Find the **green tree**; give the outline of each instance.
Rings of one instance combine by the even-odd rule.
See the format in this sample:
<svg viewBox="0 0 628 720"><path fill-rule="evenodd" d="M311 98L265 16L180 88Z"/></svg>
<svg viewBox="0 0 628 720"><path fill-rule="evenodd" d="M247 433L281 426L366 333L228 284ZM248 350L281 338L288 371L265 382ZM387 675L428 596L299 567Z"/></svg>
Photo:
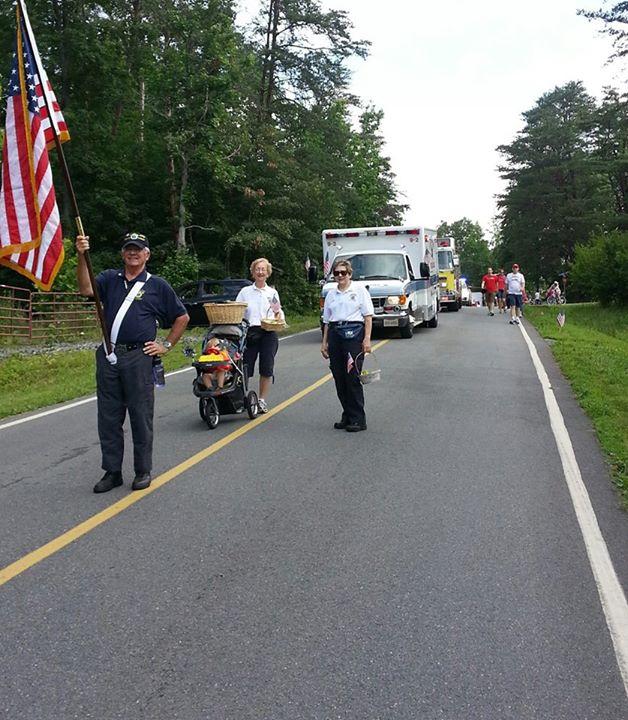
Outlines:
<svg viewBox="0 0 628 720"><path fill-rule="evenodd" d="M595 160L595 127L597 110L593 99L585 91L581 83L571 82L542 96L534 107L523 114L526 124L513 142L498 148L506 160L500 171L508 187L498 201L501 223L501 235L498 257L516 259L535 281L543 275L551 276L565 270L573 255L576 244L585 242L596 229L604 227L613 213L613 199L608 176Z"/></svg>
<svg viewBox="0 0 628 720"><path fill-rule="evenodd" d="M605 88L604 95L596 114L594 159L600 170L606 174L612 193L614 204L615 218L609 218L609 227L615 225L621 228L628 229L628 93L621 93L611 88Z"/></svg>
<svg viewBox="0 0 628 720"><path fill-rule="evenodd" d="M628 302L628 232L615 231L597 236L589 244L577 246L569 277L569 284L575 294L583 299L596 300L604 305L615 304L626 306Z"/></svg>
<svg viewBox="0 0 628 720"><path fill-rule="evenodd" d="M590 20L597 20L602 21L603 25L601 31L612 38L615 51L611 58L613 60L628 55L628 2L624 1L615 4L608 10L601 9L596 11L579 10L578 14L582 15Z"/></svg>
<svg viewBox="0 0 628 720"><path fill-rule="evenodd" d="M268 119L275 108L276 101L283 102L287 99L303 105L318 104L337 97L348 85L350 75L345 61L354 56L367 57L369 42L355 40L351 35L353 27L347 12L334 10L324 11L319 0L267 0L253 25L261 60L259 95L259 116Z"/></svg>

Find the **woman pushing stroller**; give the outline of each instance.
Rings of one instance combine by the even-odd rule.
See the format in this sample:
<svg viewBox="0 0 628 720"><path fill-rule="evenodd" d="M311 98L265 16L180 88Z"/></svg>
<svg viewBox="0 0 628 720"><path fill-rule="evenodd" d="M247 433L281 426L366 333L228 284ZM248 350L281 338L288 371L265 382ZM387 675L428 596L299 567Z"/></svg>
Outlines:
<svg viewBox="0 0 628 720"><path fill-rule="evenodd" d="M272 272L272 264L265 258L258 258L251 263L250 271L254 284L241 289L235 301L247 303L244 318L249 324L246 340L246 347L243 360L250 378L253 374L255 366L259 356L259 413L268 413L267 399L274 375L274 360L278 347L277 332L262 328L262 320L270 319L281 320L285 319L277 291L266 283Z"/></svg>

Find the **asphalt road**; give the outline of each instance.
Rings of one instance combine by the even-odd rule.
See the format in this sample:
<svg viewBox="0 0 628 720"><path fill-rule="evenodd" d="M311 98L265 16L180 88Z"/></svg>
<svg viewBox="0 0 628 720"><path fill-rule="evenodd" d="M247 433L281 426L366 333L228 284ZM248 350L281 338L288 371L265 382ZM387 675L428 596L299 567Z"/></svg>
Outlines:
<svg viewBox="0 0 628 720"><path fill-rule="evenodd" d="M410 341L392 338L377 351L383 380L366 388L369 431L352 435L332 428L340 413L332 382L325 382L261 422L228 415L213 432L200 421L188 371L169 378L157 401L155 477L174 469L159 488L0 585L0 717L15 720L117 719L192 720L481 720L619 720L628 717L628 701L547 416L541 389L520 330L477 309L442 315L438 329L420 329ZM93 401L62 412L0 430L0 569L130 496L131 464L125 466L125 487L94 496L91 485L101 476ZM564 413L587 489L622 585L628 587L628 517L621 511L587 419L582 415L542 340L534 339ZM316 331L281 342L271 405L276 407L326 375ZM188 460L222 439L225 444L208 457Z"/></svg>

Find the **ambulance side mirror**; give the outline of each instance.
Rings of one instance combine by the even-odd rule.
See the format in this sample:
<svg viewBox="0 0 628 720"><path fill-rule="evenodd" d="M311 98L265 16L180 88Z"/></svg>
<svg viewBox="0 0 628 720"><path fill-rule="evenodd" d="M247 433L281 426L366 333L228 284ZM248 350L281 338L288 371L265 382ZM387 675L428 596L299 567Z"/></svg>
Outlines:
<svg viewBox="0 0 628 720"><path fill-rule="evenodd" d="M458 267L460 264L459 256L455 255L453 257L453 261L454 267Z"/></svg>
<svg viewBox="0 0 628 720"><path fill-rule="evenodd" d="M311 264L307 271L307 279L308 283L312 284L316 284L318 281L318 265Z"/></svg>
<svg viewBox="0 0 628 720"><path fill-rule="evenodd" d="M429 279L430 277L430 271L428 263L422 262L420 264L420 277L424 279Z"/></svg>

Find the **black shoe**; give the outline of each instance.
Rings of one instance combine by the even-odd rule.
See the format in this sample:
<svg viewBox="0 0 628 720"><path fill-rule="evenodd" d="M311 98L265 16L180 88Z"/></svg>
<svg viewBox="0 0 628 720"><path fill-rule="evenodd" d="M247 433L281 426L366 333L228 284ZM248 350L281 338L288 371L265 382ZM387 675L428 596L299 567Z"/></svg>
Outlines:
<svg viewBox="0 0 628 720"><path fill-rule="evenodd" d="M336 429L340 429L338 430L345 429L346 429L347 425L347 423L343 421L339 421L341 422L335 422L333 426L335 430Z"/></svg>
<svg viewBox="0 0 628 720"><path fill-rule="evenodd" d="M132 490L142 490L147 488L151 485L152 478L150 473L145 473L141 474L136 475L132 484Z"/></svg>
<svg viewBox="0 0 628 720"><path fill-rule="evenodd" d="M110 491L114 488L122 485L123 483L122 475L120 471L115 472L107 471L104 475L93 488L93 493L102 493Z"/></svg>
<svg viewBox="0 0 628 720"><path fill-rule="evenodd" d="M365 424L351 423L346 425L345 430L348 432L356 432L363 431L367 429L367 425Z"/></svg>

